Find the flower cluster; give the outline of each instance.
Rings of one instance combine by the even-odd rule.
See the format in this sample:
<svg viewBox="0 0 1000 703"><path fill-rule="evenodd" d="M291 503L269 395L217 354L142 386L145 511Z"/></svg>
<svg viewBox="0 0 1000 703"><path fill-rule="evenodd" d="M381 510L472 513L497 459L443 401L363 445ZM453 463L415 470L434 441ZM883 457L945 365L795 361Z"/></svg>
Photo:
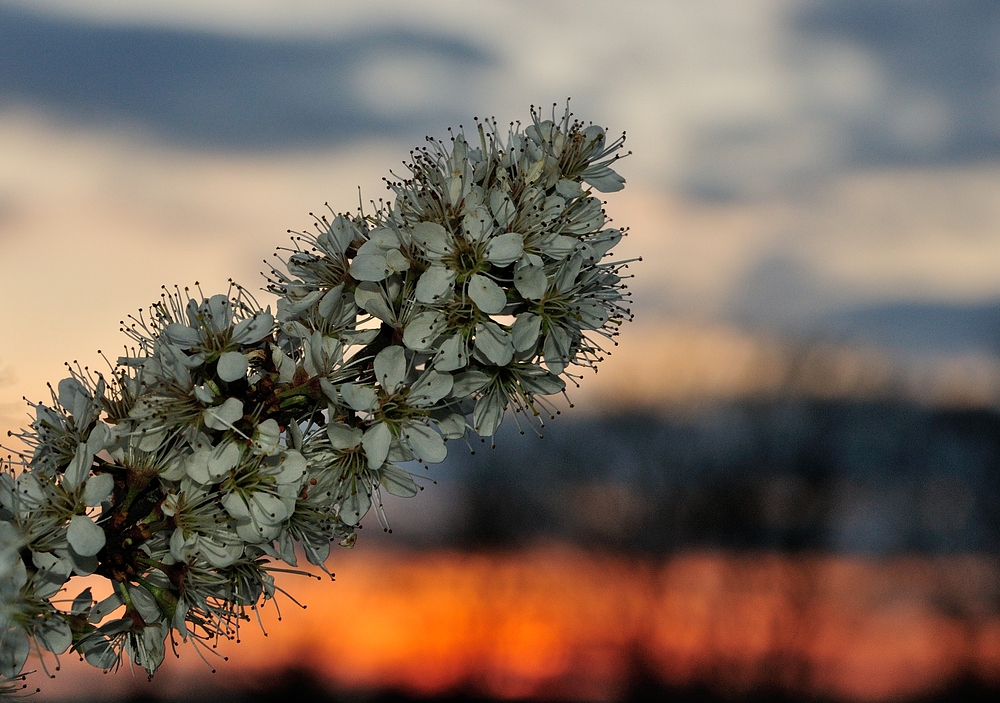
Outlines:
<svg viewBox="0 0 1000 703"><path fill-rule="evenodd" d="M501 136L492 120L477 124L475 146L462 134L413 152L408 176L388 183L396 197L373 213L317 217L315 231L296 234L268 275L268 290L278 297L274 313L234 283L225 296L175 289L122 326L132 345L106 376L75 365L52 392L51 402L34 406L34 422L17 436L27 448L0 473L0 676L18 677L30 653L76 651L97 668L116 668L125 655L152 675L164 657L166 639L192 642L200 652L235 634L247 616L276 594L272 571L297 567L300 556L323 569L333 540L351 547L360 520L372 509L386 528L380 495L416 495L415 464L444 461L447 440L493 436L508 409L532 419L554 408L544 397L563 393L572 366L594 366L629 315L621 263L606 258L623 233L607 226L601 201L592 193L621 190L625 181L612 169L625 137L609 143L602 128L573 121L570 114L544 121L533 109L531 125ZM111 594L97 603L87 588L63 608L54 599L74 574L106 577Z"/></svg>

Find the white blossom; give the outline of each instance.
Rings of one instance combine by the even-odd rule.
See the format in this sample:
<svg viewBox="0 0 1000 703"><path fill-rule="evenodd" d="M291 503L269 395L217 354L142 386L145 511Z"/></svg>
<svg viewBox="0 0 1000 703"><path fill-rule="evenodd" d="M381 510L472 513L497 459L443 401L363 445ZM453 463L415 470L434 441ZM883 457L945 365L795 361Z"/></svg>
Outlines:
<svg viewBox="0 0 1000 703"><path fill-rule="evenodd" d="M624 232L607 227L602 202L591 193L619 191L625 182L614 169L624 139L609 142L603 128L574 121L568 112L545 120L533 111L530 124L502 136L492 120L479 124L473 148L462 133L414 152L407 177L388 183L396 198L370 213L315 215L314 231L293 233L292 247L279 250L280 267L270 270L267 290L276 297L274 314L236 283L224 295L174 288L124 326L131 347L107 376L77 366L51 391L51 402L33 404L34 419L16 438L28 448L0 471L0 677L19 676L30 650L58 655L72 647L96 668L115 669L124 657L153 673L162 662L168 636L197 644L235 635L237 625L277 591L271 573L277 559L295 568L298 550L324 570L332 541L351 547L359 523L370 510L387 529L381 491L408 498L420 490L405 462L438 463L447 457L447 441L463 438L469 430L492 437L509 409L533 418L547 408L545 397L564 392L567 368L595 365L629 313L621 277L626 263L605 260ZM114 593L95 605L88 588L71 602L58 596L77 575L109 578Z"/></svg>

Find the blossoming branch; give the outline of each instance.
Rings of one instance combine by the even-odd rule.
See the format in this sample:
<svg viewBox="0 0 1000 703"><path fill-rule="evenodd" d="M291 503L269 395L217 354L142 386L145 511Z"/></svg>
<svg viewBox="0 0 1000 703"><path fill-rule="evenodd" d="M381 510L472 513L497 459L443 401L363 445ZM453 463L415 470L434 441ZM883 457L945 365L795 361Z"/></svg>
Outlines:
<svg viewBox="0 0 1000 703"><path fill-rule="evenodd" d="M573 120L570 113L544 121L533 108L530 126L512 124L505 138L491 119L478 123L471 140L461 133L413 152L407 176L388 183L396 198L373 212L317 217L313 232L297 233L268 276L267 290L277 296L276 311L261 307L247 290L233 283L228 293L209 297L176 288L123 327L133 346L104 376L77 366L53 389L51 404L36 404L31 427L15 435L26 447L0 471L0 673L14 691L31 650L44 668L46 657L74 650L97 668L115 669L125 656L152 675L164 658L166 642L186 641L207 652L219 638L234 637L241 622L276 594L273 572L297 567L300 556L323 569L333 540L351 547L359 521L372 509L386 528L380 492L412 497L418 490L413 461L429 464L445 460L447 440L493 436L508 409L532 421L555 410L547 397L564 392L573 367L594 367L629 316L621 262L607 259L623 232L607 226L601 201L592 193L621 190L625 181L613 169L625 137L609 142L603 128ZM71 577L94 574L109 579L113 594L96 603L88 587L72 599L59 599Z"/></svg>

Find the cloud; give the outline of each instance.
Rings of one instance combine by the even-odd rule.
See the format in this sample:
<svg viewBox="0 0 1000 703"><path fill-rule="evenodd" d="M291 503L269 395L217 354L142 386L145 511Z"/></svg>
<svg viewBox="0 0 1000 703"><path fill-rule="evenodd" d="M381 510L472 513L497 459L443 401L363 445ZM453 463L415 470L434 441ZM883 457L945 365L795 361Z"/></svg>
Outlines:
<svg viewBox="0 0 1000 703"><path fill-rule="evenodd" d="M451 95L474 81L476 74L493 61L484 50L459 37L421 30L371 28L334 39L280 38L229 36L182 28L94 24L0 7L0 66L4 66L0 90L0 107L39 107L73 123L122 124L143 129L170 140L188 144L257 149L337 144L360 136L395 135L423 130L461 116Z"/></svg>
<svg viewBox="0 0 1000 703"><path fill-rule="evenodd" d="M939 3L928 0L884 0L877 2L858 0L828 0L804 6L797 15L797 28L807 40L822 39L850 46L865 53L883 80L878 96L849 123L853 159L866 163L923 163L967 161L1000 156L1000 54L996 40L1000 27L1000 7L996 3L972 0Z"/></svg>

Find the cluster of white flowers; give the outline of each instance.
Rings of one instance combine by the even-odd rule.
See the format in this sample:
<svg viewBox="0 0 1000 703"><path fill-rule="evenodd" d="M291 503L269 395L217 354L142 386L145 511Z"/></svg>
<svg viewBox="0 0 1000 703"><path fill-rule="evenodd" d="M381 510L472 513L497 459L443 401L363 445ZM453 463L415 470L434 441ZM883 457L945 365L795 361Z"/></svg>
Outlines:
<svg viewBox="0 0 1000 703"><path fill-rule="evenodd" d="M271 269L268 290L278 296L275 315L235 283L225 296L174 290L122 327L133 345L106 377L75 365L52 392L51 404L36 404L30 428L16 435L28 448L0 473L0 676L19 676L30 653L75 651L97 668L116 668L124 656L152 674L163 660L166 639L193 642L199 651L236 634L242 620L276 594L272 571L296 566L300 554L322 569L333 540L351 547L359 521L374 507L383 526L380 492L412 497L419 489L406 462L437 463L446 458L446 440L493 436L508 408L531 419L554 410L542 397L563 393L571 365L594 366L628 315L621 263L605 259L623 233L607 227L601 201L591 193L621 190L625 181L612 169L625 137L608 144L603 128L574 121L570 114L544 121L533 109L531 125L502 137L493 121L477 122L477 147L461 134L413 152L408 177L388 184L396 196L374 214L319 216L314 233L295 233L292 249L280 250L284 270ZM96 603L88 587L63 608L55 598L73 575L107 577L112 594Z"/></svg>

